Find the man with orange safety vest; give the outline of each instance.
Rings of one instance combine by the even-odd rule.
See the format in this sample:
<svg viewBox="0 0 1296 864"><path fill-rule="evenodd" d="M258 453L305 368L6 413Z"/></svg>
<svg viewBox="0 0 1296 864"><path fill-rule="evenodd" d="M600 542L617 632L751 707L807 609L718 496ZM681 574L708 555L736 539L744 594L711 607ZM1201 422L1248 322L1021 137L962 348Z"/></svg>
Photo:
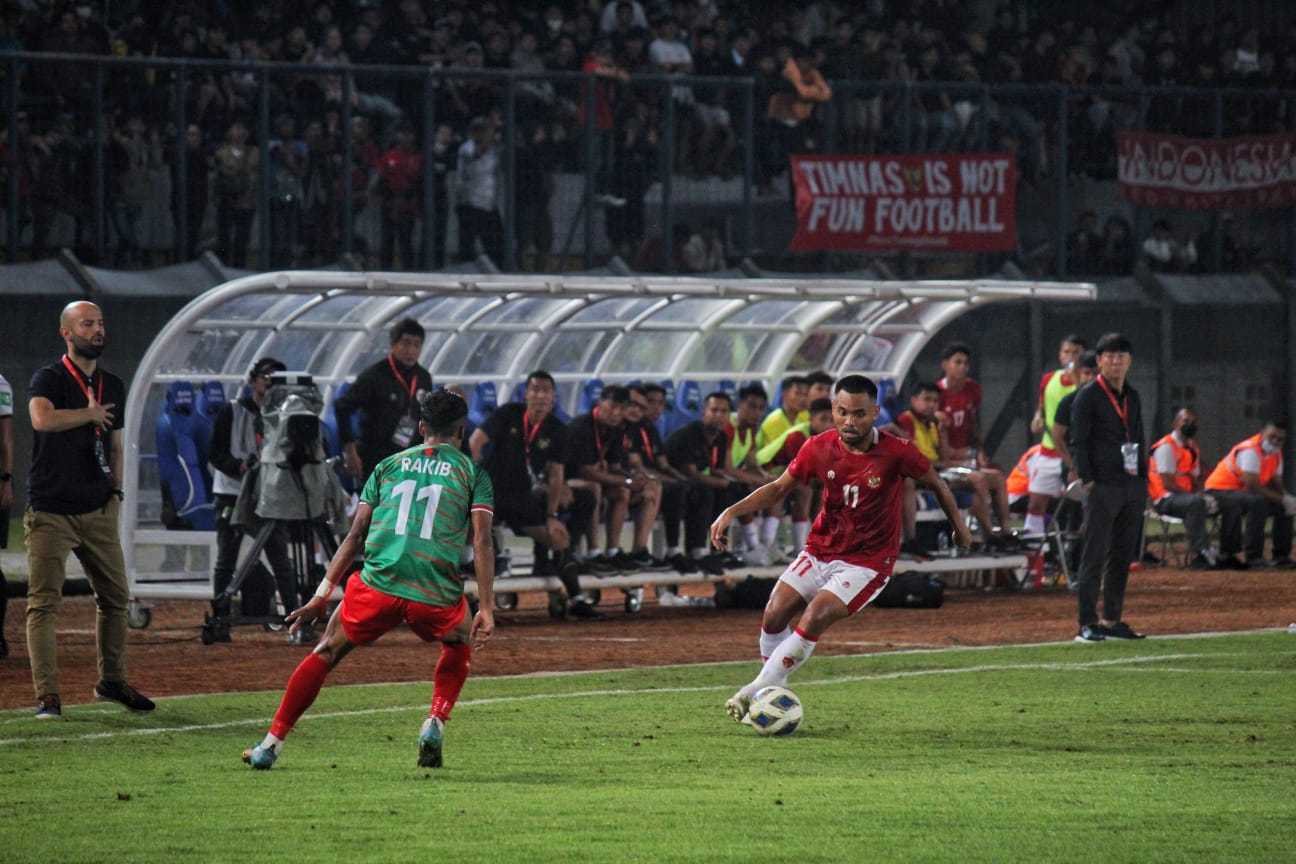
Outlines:
<svg viewBox="0 0 1296 864"><path fill-rule="evenodd" d="M1205 570L1213 568L1206 526L1206 516L1219 509L1216 500L1204 494L1199 449L1195 439L1197 428L1197 416L1193 410L1185 407L1176 412L1172 431L1153 445L1149 463L1148 482L1149 497L1157 513L1182 519L1191 549L1195 552L1188 569Z"/></svg>
<svg viewBox="0 0 1296 864"><path fill-rule="evenodd" d="M1262 564L1266 518L1273 517L1272 567L1296 567L1291 558L1293 534L1292 517L1296 512L1296 497L1286 491L1282 478L1283 468L1282 450L1287 436L1287 423L1281 420L1269 420L1260 432L1235 445L1226 457L1220 461L1205 482L1205 488L1219 503L1221 515L1221 566L1227 569L1245 569ZM1241 522L1244 513L1246 517L1245 546L1243 550ZM1240 550L1245 552L1245 561L1235 557Z"/></svg>

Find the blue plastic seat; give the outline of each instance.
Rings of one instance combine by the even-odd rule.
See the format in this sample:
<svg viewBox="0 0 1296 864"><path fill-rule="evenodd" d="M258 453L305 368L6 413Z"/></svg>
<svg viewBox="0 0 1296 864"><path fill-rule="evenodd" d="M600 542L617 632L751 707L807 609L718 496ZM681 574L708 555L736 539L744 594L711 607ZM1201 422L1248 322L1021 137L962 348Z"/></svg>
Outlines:
<svg viewBox="0 0 1296 864"><path fill-rule="evenodd" d="M196 416L196 395L192 384L184 381L171 383L166 390L164 405L155 427L160 482L163 499L163 521L167 528L180 529L213 530L215 526L215 515L208 484L203 477L204 460L200 455L197 437L200 423Z"/></svg>
<svg viewBox="0 0 1296 864"><path fill-rule="evenodd" d="M599 378L590 378L585 381L580 390L576 412L579 415L590 413L600 400L604 386L603 380Z"/></svg>
<svg viewBox="0 0 1296 864"><path fill-rule="evenodd" d="M195 395L195 435L198 445L204 478L210 495L212 487L209 459L211 437L217 413L228 403L224 386L217 380L209 380L202 383Z"/></svg>
<svg viewBox="0 0 1296 864"><path fill-rule="evenodd" d="M667 434L695 420L700 419L703 394L700 384L696 381L688 380L682 380L675 389L674 408L672 412Z"/></svg>
<svg viewBox="0 0 1296 864"><path fill-rule="evenodd" d="M736 406L737 396L739 388L736 382L730 379L722 379L716 383L715 390L727 394Z"/></svg>
<svg viewBox="0 0 1296 864"><path fill-rule="evenodd" d="M490 415L498 406L497 388L494 382L484 381L478 383L469 394L468 405L468 420L472 428L480 427Z"/></svg>

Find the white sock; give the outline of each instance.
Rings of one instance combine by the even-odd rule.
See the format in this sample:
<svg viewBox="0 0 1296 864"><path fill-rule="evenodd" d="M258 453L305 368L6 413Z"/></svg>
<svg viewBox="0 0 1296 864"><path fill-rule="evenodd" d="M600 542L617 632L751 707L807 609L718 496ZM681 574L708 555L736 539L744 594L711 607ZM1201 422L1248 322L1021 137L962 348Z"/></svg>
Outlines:
<svg viewBox="0 0 1296 864"><path fill-rule="evenodd" d="M606 554L608 558L614 557L621 552L620 547L610 547L606 550Z"/></svg>
<svg viewBox="0 0 1296 864"><path fill-rule="evenodd" d="M795 546L798 551L804 549L805 544L810 527L810 522L806 521L793 521L793 530Z"/></svg>
<svg viewBox="0 0 1296 864"><path fill-rule="evenodd" d="M813 652L817 641L806 637L799 628L785 638L770 654L757 678L749 686L752 695L762 687L772 685L785 686L791 673L800 668Z"/></svg>
<svg viewBox="0 0 1296 864"><path fill-rule="evenodd" d="M1040 534L1044 533L1046 524L1044 514L1037 515L1028 513L1025 517L1024 524L1024 531L1028 534Z"/></svg>
<svg viewBox="0 0 1296 864"><path fill-rule="evenodd" d="M763 545L771 545L775 542L781 519L776 516L767 516L763 518L762 526L761 537Z"/></svg>
<svg viewBox="0 0 1296 864"><path fill-rule="evenodd" d="M670 558L677 554L681 554L681 548L677 546L667 547L665 554L666 558Z"/></svg>
<svg viewBox="0 0 1296 864"><path fill-rule="evenodd" d="M789 628L785 627L780 631L776 633L772 633L768 632L762 627L760 631L759 642L759 649L762 662L765 662L773 652L790 634Z"/></svg>
<svg viewBox="0 0 1296 864"><path fill-rule="evenodd" d="M699 547L690 550L690 556L695 559L705 558L709 554L707 548L703 547Z"/></svg>
<svg viewBox="0 0 1296 864"><path fill-rule="evenodd" d="M599 550L595 548L588 548L585 553L585 558L590 559L596 558L599 554Z"/></svg>
<svg viewBox="0 0 1296 864"><path fill-rule="evenodd" d="M741 526L743 536L747 549L754 550L760 546L758 531L758 526L755 520L753 520Z"/></svg>
<svg viewBox="0 0 1296 864"><path fill-rule="evenodd" d="M260 745L263 750L271 750L277 755L281 752L284 741L273 734L267 734Z"/></svg>

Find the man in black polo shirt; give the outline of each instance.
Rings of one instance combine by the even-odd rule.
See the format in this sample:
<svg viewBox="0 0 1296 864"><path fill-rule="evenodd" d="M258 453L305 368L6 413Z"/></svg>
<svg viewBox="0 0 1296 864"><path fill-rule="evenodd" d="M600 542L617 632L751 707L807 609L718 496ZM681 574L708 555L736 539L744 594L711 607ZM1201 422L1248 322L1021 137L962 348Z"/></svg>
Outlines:
<svg viewBox="0 0 1296 864"><path fill-rule="evenodd" d="M1075 469L1086 490L1084 541L1077 592L1080 629L1075 638L1077 642L1098 642L1107 638L1134 639L1143 637L1121 619L1130 562L1136 560L1145 508L1148 462L1139 393L1127 383L1132 347L1128 338L1118 332L1103 335L1095 348L1100 376L1077 392L1071 411L1069 431L1074 443L1071 449ZM1103 598L1103 617L1098 617L1097 602L1100 590Z"/></svg>
<svg viewBox="0 0 1296 864"><path fill-rule="evenodd" d="M535 576L558 575L569 597L568 614L578 618L600 617L579 587L579 567L571 548L571 536L579 537L589 528L596 502L591 490L575 490L566 484L563 460L566 450L566 427L552 414L556 382L547 371L537 370L528 375L523 402L500 405L472 435L468 443L474 460L484 464L496 491L495 518L504 521L514 531L532 538L536 545Z"/></svg>
<svg viewBox="0 0 1296 864"><path fill-rule="evenodd" d="M704 572L719 575L725 571L717 556L708 555L710 524L719 513L732 502L729 489L735 482L730 473L730 442L724 431L729 423L732 405L730 397L725 393L717 391L708 394L703 403L701 419L689 423L672 432L666 442L667 458L685 477L682 513L672 513L670 518L683 518L685 546L689 558ZM667 549L668 559L679 550Z"/></svg>
<svg viewBox="0 0 1296 864"><path fill-rule="evenodd" d="M597 572L665 569L665 565L653 558L647 547L650 532L660 507L661 483L647 472L635 471L626 464L623 419L629 396L627 388L618 384L605 387L598 403L591 413L574 417L568 427L567 476L599 485L608 504L606 519L606 550L602 556L595 554L596 543L590 543L591 567ZM619 545L622 529L632 507L635 507L633 551L628 554L620 550Z"/></svg>
<svg viewBox="0 0 1296 864"><path fill-rule="evenodd" d="M652 416L654 412L652 395L660 396L660 404L664 404L665 390L659 384L629 385L629 402L626 407L624 431L627 464L636 471L643 471L660 482L662 487L660 513L663 523L665 544L668 550L665 563L684 575L698 572L699 566L680 551L680 526L684 503L684 477L668 460L664 443Z"/></svg>
<svg viewBox="0 0 1296 864"><path fill-rule="evenodd" d="M58 362L36 371L29 386L29 413L35 435L24 524L28 552L27 639L39 719L61 718L56 632L68 552L75 553L87 574L97 605L96 641L99 678L93 689L95 699L117 701L133 711L152 711L155 704L125 682L125 654L128 625L129 588L118 528L122 495L120 487L122 452L120 438L127 391L121 379L99 368L96 361L106 345L103 314L93 302L74 302L63 308L59 331L68 351Z"/></svg>
<svg viewBox="0 0 1296 864"><path fill-rule="evenodd" d="M378 461L417 442L417 430L420 398L433 389L431 373L418 363L425 337L424 327L412 318L402 318L390 329L390 354L361 372L350 387L334 404L346 470L362 485ZM357 410L360 416L358 437L353 437L351 421Z"/></svg>

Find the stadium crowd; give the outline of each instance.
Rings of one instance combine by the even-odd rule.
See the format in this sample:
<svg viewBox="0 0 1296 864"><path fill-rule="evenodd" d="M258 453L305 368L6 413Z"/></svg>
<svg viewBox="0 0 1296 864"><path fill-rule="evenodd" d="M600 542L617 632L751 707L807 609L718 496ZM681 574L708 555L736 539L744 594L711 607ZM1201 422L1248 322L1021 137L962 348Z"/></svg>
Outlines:
<svg viewBox="0 0 1296 864"><path fill-rule="evenodd" d="M1017 151L1023 182L1034 183L1056 171L1057 105L1040 91L1001 91L983 104L980 84L1063 84L1079 88L1069 100L1068 164L1073 172L1101 179L1115 176L1115 129L1138 123L1138 86L1232 87L1221 118L1223 134L1265 133L1292 128L1292 100L1277 91L1296 88L1296 26L1278 34L1241 26L1231 14L1189 35L1147 18L1084 14L1019 16L1009 4L984 21L970 0L846 3L823 0L758 5L726 1L521 3L504 0L337 0L333 2L136 2L118 3L7 3L0 17L0 51L189 59L183 92L173 68L110 67L105 84L106 183L118 267L145 264L139 219L150 200L188 215L182 257L195 255L215 228L214 246L223 260L244 267L263 175L269 177L271 244L259 263L269 267L315 265L336 257L346 185L356 213L372 203L381 211L380 266L437 268L447 262L443 241L416 257L414 239L425 181L436 185L438 236L453 217L459 228L459 260L501 248L501 148L517 150L513 208L520 247L536 249L527 266L543 270L555 238L549 207L556 172L585 172L596 185L611 249L629 258L644 244L643 195L659 174L656 153L673 116L674 171L684 176L729 178L741 173L746 90L719 79L753 79L755 180L761 193L773 194L788 151L933 152L989 148ZM45 257L55 216L71 217L79 240L91 229L95 74L89 64L21 63L15 139L0 129L6 182L18 179L20 220L31 229L30 256ZM1146 129L1215 135L1215 120L1202 96L1178 92L1147 97ZM441 71L434 85L435 164L424 166L422 71ZM515 135L502 140L507 79L499 73L518 73ZM650 72L718 78L663 88L636 83ZM273 119L268 140L258 141L256 118L264 97ZM344 159L342 99L350 98L351 164ZM583 133L587 106L593 105L594 161L590 164ZM267 90L249 61L273 61ZM177 135L188 149L183 179L176 170ZM363 63L350 88L336 67ZM370 69L370 63L405 68L400 75ZM585 93L582 71L596 77L593 95ZM715 264L696 264L680 256L677 270ZM186 129L175 125L181 101Z"/></svg>

